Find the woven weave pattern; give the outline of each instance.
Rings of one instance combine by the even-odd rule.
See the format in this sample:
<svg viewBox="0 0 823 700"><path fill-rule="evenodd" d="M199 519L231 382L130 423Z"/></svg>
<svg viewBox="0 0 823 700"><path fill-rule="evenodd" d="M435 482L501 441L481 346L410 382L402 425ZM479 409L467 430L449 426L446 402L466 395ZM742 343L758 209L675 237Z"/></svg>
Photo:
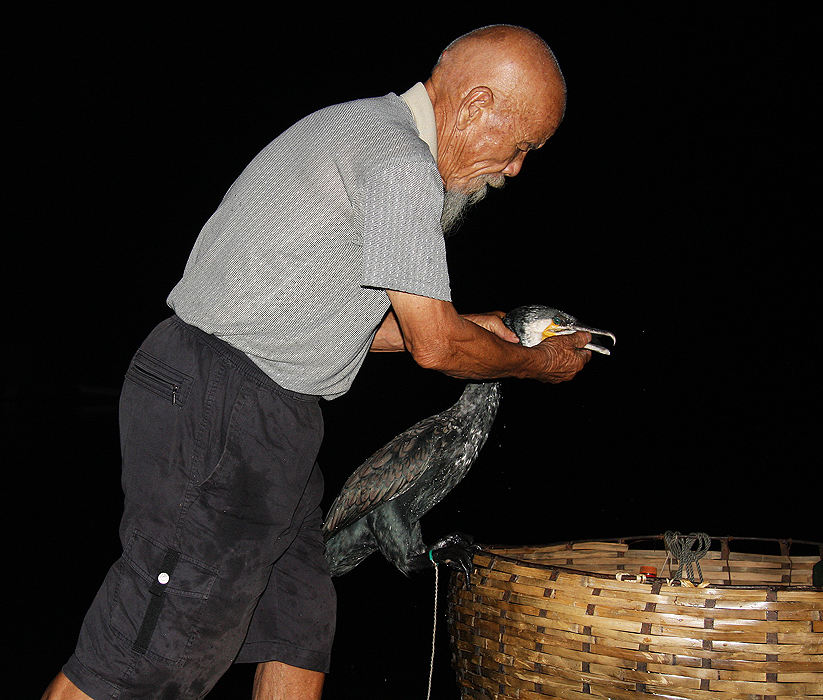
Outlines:
<svg viewBox="0 0 823 700"><path fill-rule="evenodd" d="M789 556L786 545L780 555L731 553L728 541L719 542L719 551L709 551L700 563L706 583L697 586L664 578L677 561L666 563L666 550L635 549L629 540L621 542L591 542L527 548L488 547L475 555L471 587L467 590L462 574L451 577L449 615L453 661L463 698L643 698L660 697L689 699L814 697L823 695L823 591L812 587L812 567L821 556ZM638 579L639 566L655 566L661 578Z"/></svg>

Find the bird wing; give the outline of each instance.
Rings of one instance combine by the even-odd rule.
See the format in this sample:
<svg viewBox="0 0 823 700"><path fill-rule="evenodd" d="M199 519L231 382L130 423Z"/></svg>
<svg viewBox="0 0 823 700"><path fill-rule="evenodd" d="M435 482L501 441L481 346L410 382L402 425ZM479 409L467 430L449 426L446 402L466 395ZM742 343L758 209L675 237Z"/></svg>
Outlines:
<svg viewBox="0 0 823 700"><path fill-rule="evenodd" d="M439 414L419 422L390 441L363 463L347 480L328 512L323 528L326 541L334 534L362 518L382 504L399 496L407 491L429 467L431 455L437 454L442 437L451 429L451 420L444 420L444 414Z"/></svg>

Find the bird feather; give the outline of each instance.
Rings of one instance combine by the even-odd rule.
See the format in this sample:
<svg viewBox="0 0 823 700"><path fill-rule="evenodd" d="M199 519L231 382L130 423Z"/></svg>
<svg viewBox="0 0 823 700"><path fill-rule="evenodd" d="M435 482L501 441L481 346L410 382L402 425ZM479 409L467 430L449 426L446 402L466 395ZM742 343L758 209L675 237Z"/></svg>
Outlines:
<svg viewBox="0 0 823 700"><path fill-rule="evenodd" d="M451 409L422 420L387 443L362 464L346 481L340 493L329 510L324 525L324 537L328 540L332 535L364 517L378 506L403 494L432 466L430 455L439 453L437 447L451 427L452 421L444 420Z"/></svg>

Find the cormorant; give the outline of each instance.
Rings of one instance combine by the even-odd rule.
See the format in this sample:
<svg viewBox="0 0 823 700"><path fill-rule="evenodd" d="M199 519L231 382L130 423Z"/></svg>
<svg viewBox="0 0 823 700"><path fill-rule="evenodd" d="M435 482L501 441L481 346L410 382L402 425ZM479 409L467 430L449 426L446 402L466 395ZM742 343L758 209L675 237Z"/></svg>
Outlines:
<svg viewBox="0 0 823 700"><path fill-rule="evenodd" d="M468 383L457 403L448 409L421 421L393 439L370 457L349 477L327 514L323 527L327 559L333 577L347 573L370 554L378 550L403 573L431 567L433 562L445 563L471 573L471 538L460 533L452 533L429 548L423 543L419 519L461 481L468 471L486 440L497 412L500 398L500 382ZM506 315L504 322L528 348L551 336L583 331L616 339L612 333L579 324L574 317L547 306L531 305L517 308ZM585 347L609 355L606 348L590 343Z"/></svg>

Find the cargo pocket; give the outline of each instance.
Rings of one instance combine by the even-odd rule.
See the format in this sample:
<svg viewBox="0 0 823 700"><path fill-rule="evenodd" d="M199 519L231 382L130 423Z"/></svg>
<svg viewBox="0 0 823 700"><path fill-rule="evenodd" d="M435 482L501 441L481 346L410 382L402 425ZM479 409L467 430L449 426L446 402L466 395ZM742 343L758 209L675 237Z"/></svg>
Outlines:
<svg viewBox="0 0 823 700"><path fill-rule="evenodd" d="M185 405L193 380L190 376L161 361L139 349L133 358L126 374L126 379L144 388L169 401L174 405L181 407Z"/></svg>
<svg viewBox="0 0 823 700"><path fill-rule="evenodd" d="M198 634L200 619L218 571L154 541L139 531L134 531L119 564L120 570L111 616L111 626L120 637L130 643L135 653L149 655L168 664L179 665L186 660L190 648Z"/></svg>

